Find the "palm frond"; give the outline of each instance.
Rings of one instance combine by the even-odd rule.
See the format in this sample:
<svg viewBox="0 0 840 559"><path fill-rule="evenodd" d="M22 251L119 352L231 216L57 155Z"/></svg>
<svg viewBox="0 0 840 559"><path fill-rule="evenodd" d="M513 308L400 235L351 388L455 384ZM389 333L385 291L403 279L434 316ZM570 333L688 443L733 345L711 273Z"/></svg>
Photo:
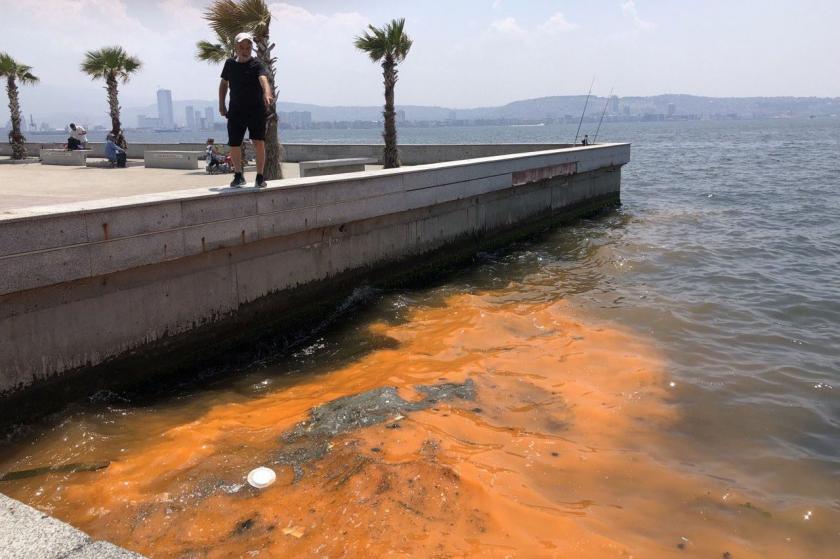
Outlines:
<svg viewBox="0 0 840 559"><path fill-rule="evenodd" d="M385 56L386 52L386 42L382 30L377 28L370 24L367 31L363 35L356 37L354 44L357 49L368 54L373 62L376 62Z"/></svg>
<svg viewBox="0 0 840 559"><path fill-rule="evenodd" d="M16 77L17 72L18 64L8 53L2 52L0 55L0 76L7 77L14 76Z"/></svg>
<svg viewBox="0 0 840 559"><path fill-rule="evenodd" d="M81 65L81 70L89 75L94 79L113 76L127 82L131 75L141 68L142 62L136 57L130 56L122 47L116 46L102 48L98 50L85 52L85 57Z"/></svg>
<svg viewBox="0 0 840 559"><path fill-rule="evenodd" d="M234 0L216 0L204 11L204 17L208 22L210 27L218 36L227 37L235 37L235 35L243 31L241 19L241 12L238 3Z"/></svg>
<svg viewBox="0 0 840 559"><path fill-rule="evenodd" d="M24 64L19 63L7 53L0 53L0 76L5 77L12 77L18 82L25 85L37 83L40 79L31 73L32 67Z"/></svg>
<svg viewBox="0 0 840 559"><path fill-rule="evenodd" d="M240 0L239 6L240 12L240 23L243 30L251 31L258 36L267 36L271 20L271 12L264 0Z"/></svg>
<svg viewBox="0 0 840 559"><path fill-rule="evenodd" d="M208 41L198 41L196 45L197 49L196 58L200 60L215 64L224 62L230 56L230 49L226 49L222 44L216 43L212 43Z"/></svg>
<svg viewBox="0 0 840 559"><path fill-rule="evenodd" d="M30 72L31 68L32 67L26 66L23 68L27 69L18 75L18 79L19 83L26 85L33 85L39 82L40 80L39 78Z"/></svg>
<svg viewBox="0 0 840 559"><path fill-rule="evenodd" d="M362 35L355 37L354 44L357 49L368 54L373 62L377 62L386 57L391 57L396 63L405 59L411 47L413 42L404 31L405 18L393 20L381 28L370 25Z"/></svg>

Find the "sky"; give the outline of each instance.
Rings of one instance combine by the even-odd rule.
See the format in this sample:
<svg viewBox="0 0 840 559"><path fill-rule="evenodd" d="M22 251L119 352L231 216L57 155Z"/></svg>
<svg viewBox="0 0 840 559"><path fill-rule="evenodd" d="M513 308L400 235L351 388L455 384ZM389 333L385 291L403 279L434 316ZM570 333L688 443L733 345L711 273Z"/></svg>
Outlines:
<svg viewBox="0 0 840 559"><path fill-rule="evenodd" d="M501 105L516 100L555 95L585 94L594 76L594 94L606 95L612 87L619 96L679 93L712 96L840 96L840 52L835 27L840 18L840 1L836 0L534 0L294 0L280 3L267 0L273 14L270 34L276 44L279 100L324 105L377 105L382 103L381 68L353 48L353 40L369 24L381 25L394 18L406 17L406 31L415 42L400 70L396 103L464 108ZM78 70L85 51L118 44L143 61L143 69L121 88L121 104L127 108L154 104L157 88L171 89L174 99L216 99L220 67L195 60L195 42L214 38L201 14L211 0L0 0L3 17L0 49L33 68L41 83L20 89L23 114L43 115L69 105L84 110L107 110L102 82L93 82ZM0 112L0 123L9 118L4 98Z"/></svg>

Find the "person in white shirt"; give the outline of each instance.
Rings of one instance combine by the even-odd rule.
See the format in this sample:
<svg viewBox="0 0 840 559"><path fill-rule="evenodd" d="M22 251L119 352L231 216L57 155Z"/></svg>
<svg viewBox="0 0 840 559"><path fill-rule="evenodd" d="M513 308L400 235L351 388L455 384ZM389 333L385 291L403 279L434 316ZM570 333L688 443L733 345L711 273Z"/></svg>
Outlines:
<svg viewBox="0 0 840 559"><path fill-rule="evenodd" d="M68 131L70 135L68 139L67 146L67 150L73 150L86 149L87 141L86 131L84 127L71 122L68 127Z"/></svg>

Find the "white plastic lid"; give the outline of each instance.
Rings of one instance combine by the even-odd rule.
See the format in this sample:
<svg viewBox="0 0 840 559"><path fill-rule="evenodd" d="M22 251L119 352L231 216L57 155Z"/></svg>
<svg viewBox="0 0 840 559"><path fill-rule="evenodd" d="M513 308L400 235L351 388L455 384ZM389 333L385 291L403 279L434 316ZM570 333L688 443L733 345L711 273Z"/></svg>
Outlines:
<svg viewBox="0 0 840 559"><path fill-rule="evenodd" d="M247 478L247 482L253 487L261 489L272 485L276 480L276 475L274 471L267 467L258 467L249 472Z"/></svg>

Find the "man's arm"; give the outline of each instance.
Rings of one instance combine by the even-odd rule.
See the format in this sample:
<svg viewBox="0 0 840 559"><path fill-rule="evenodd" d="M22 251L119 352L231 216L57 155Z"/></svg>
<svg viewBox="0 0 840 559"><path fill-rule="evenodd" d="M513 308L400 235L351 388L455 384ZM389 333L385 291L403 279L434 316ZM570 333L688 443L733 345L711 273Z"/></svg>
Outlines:
<svg viewBox="0 0 840 559"><path fill-rule="evenodd" d="M227 117L226 98L228 90L228 84L227 80L220 80L218 96L219 98L219 112L222 117Z"/></svg>
<svg viewBox="0 0 840 559"><path fill-rule="evenodd" d="M259 81L263 90L263 98L264 104L266 109L269 109L271 104L274 99L272 90L268 81L267 76L263 75L259 75Z"/></svg>

